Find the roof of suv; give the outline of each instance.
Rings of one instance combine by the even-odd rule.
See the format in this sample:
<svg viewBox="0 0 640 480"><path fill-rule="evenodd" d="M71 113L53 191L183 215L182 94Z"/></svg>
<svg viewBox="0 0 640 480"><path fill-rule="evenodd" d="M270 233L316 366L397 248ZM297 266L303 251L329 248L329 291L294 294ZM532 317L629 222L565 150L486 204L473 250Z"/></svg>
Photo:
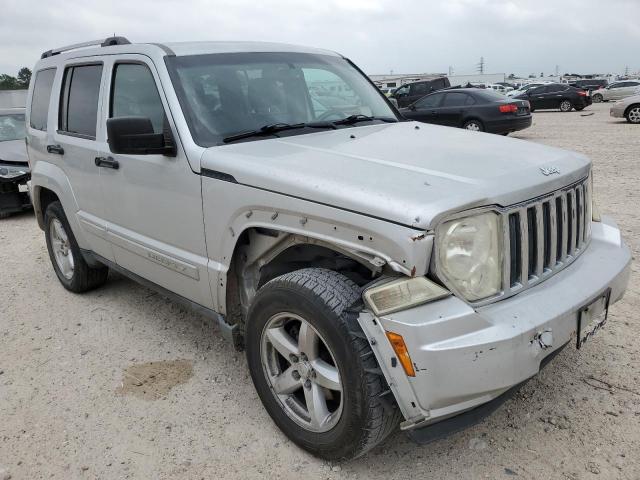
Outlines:
<svg viewBox="0 0 640 480"><path fill-rule="evenodd" d="M178 56L208 54L254 52L290 52L318 54L336 56L341 56L337 53L332 51L309 47L281 43L241 41L211 41L156 43L132 43L124 37L110 37L103 40L96 40L58 48L43 53L41 59L46 60L64 59L91 56L96 56L120 53L149 53L154 50L158 52L162 51L163 55Z"/></svg>

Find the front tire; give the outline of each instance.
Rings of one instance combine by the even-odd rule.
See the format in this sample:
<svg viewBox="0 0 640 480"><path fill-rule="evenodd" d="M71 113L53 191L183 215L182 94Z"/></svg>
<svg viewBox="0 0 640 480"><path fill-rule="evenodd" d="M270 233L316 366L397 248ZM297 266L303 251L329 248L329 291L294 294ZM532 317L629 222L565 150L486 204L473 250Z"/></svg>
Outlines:
<svg viewBox="0 0 640 480"><path fill-rule="evenodd" d="M356 457L367 452L389 435L398 425L401 416L394 401L386 402L381 398L389 388L380 371L370 346L357 321L357 313L347 309L362 296L359 287L341 274L325 269L308 268L285 274L270 281L258 291L250 308L246 328L246 351L249 368L256 390L269 414L281 430L297 445L315 455L328 460L342 460Z"/></svg>
<svg viewBox="0 0 640 480"><path fill-rule="evenodd" d="M61 204L58 200L48 205L45 212L45 235L48 252L55 272L59 280L66 289L75 293L81 293L95 288L105 283L108 275L108 267L91 268L85 261L71 229Z"/></svg>
<svg viewBox="0 0 640 480"><path fill-rule="evenodd" d="M573 107L570 101L568 100L564 100L560 103L560 107L559 107L561 112L569 112L571 111Z"/></svg>
<svg viewBox="0 0 640 480"><path fill-rule="evenodd" d="M594 94L592 97L592 101L595 103L600 103L604 100L602 95L600 94Z"/></svg>
<svg viewBox="0 0 640 480"><path fill-rule="evenodd" d="M640 124L640 105L634 105L630 108L629 108L625 115L625 117L629 123L634 124Z"/></svg>

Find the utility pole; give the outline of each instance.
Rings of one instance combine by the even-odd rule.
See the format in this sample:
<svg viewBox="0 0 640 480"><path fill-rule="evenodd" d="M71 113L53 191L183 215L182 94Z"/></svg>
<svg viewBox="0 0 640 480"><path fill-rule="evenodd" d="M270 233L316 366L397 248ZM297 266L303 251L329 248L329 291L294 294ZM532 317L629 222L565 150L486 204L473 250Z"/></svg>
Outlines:
<svg viewBox="0 0 640 480"><path fill-rule="evenodd" d="M559 65L556 65L555 68L555 76L558 77L559 75Z"/></svg>
<svg viewBox="0 0 640 480"><path fill-rule="evenodd" d="M477 66L478 68L478 72L481 74L485 73L484 72L484 65L485 67L484 57L480 57L480 61Z"/></svg>
<svg viewBox="0 0 640 480"><path fill-rule="evenodd" d="M628 64L625 68L625 76L628 76L629 74L629 68Z"/></svg>
<svg viewBox="0 0 640 480"><path fill-rule="evenodd" d="M448 71L448 76L452 76L454 71L452 66L449 66Z"/></svg>

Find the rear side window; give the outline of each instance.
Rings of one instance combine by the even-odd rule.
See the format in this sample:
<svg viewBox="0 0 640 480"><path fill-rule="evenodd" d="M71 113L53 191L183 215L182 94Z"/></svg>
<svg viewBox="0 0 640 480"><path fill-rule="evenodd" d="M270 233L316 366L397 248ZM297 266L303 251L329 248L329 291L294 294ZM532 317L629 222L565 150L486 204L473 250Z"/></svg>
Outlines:
<svg viewBox="0 0 640 480"><path fill-rule="evenodd" d="M451 107L462 106L466 104L468 98L468 94L457 92L452 92L446 94L442 107Z"/></svg>
<svg viewBox="0 0 640 480"><path fill-rule="evenodd" d="M63 84L60 109L59 128L61 132L88 138L95 139L100 86L102 73L102 65L81 65L66 68Z"/></svg>
<svg viewBox="0 0 640 480"><path fill-rule="evenodd" d="M162 133L165 119L164 110L152 73L146 65L140 64L130 64L122 63L115 66L113 77L110 117L136 116L150 118L155 133Z"/></svg>
<svg viewBox="0 0 640 480"><path fill-rule="evenodd" d="M43 131L47 131L47 121L51 92L56 70L56 68L38 71L36 74L32 98L30 116L30 124L31 128Z"/></svg>
<svg viewBox="0 0 640 480"><path fill-rule="evenodd" d="M569 87L562 85L558 84L548 85L546 91L549 93L558 92L566 90Z"/></svg>

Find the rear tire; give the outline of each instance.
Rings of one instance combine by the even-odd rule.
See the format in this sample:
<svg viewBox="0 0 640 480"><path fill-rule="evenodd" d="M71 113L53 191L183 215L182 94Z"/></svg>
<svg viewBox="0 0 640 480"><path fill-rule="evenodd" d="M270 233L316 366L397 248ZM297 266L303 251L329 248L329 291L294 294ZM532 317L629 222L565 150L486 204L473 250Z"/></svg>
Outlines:
<svg viewBox="0 0 640 480"><path fill-rule="evenodd" d="M484 127L481 121L474 119L465 122L462 128L467 130L476 131L480 131L480 132L484 131Z"/></svg>
<svg viewBox="0 0 640 480"><path fill-rule="evenodd" d="M568 100L562 100L559 107L561 112L569 112L571 111L573 107L570 101Z"/></svg>
<svg viewBox="0 0 640 480"><path fill-rule="evenodd" d="M46 244L55 273L62 284L66 289L75 293L81 293L95 288L105 283L108 275L108 267L91 268L85 261L71 229L61 204L59 201L54 201L47 206L44 219Z"/></svg>
<svg viewBox="0 0 640 480"><path fill-rule="evenodd" d="M257 292L249 311L246 328L246 351L249 368L256 390L267 411L280 429L298 446L322 458L335 461L353 458L364 454L383 440L396 429L401 417L393 397L386 403L388 387L369 344L357 321L358 313L348 310L361 296L360 288L350 280L337 272L315 268L308 268L285 274L270 281Z"/></svg>
<svg viewBox="0 0 640 480"><path fill-rule="evenodd" d="M592 101L595 103L600 103L604 100L602 95L600 94L594 94L592 97Z"/></svg>
<svg viewBox="0 0 640 480"><path fill-rule="evenodd" d="M629 123L634 124L640 124L640 105L632 105L627 111L625 114L625 117Z"/></svg>

